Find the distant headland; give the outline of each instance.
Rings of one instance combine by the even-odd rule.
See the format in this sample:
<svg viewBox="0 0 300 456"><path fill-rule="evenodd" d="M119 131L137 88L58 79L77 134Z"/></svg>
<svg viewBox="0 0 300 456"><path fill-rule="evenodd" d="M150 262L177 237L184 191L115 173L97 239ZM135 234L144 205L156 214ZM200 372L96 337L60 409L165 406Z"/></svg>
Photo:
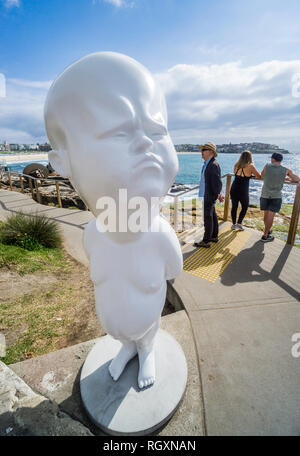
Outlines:
<svg viewBox="0 0 300 456"><path fill-rule="evenodd" d="M239 153L239 154L245 150L250 150L254 154L268 154L276 152L283 154L289 154L288 150L280 148L277 145L255 142L251 143L247 143L231 144L233 143L217 145L217 152L220 153ZM177 152L185 152L189 153L194 152L199 152L199 144L176 144L175 148Z"/></svg>

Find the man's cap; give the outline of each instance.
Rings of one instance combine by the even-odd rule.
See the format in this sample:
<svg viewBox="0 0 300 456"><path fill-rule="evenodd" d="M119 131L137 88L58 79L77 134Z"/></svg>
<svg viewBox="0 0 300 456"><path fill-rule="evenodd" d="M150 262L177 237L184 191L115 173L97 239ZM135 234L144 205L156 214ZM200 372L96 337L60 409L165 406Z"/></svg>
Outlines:
<svg viewBox="0 0 300 456"><path fill-rule="evenodd" d="M214 156L217 156L217 149L215 144L211 142L207 142L203 145L201 145L199 146L200 150L207 149L211 150L214 154Z"/></svg>
<svg viewBox="0 0 300 456"><path fill-rule="evenodd" d="M279 153L275 152L274 152L271 157L272 158L277 161L280 162L283 160L283 155Z"/></svg>

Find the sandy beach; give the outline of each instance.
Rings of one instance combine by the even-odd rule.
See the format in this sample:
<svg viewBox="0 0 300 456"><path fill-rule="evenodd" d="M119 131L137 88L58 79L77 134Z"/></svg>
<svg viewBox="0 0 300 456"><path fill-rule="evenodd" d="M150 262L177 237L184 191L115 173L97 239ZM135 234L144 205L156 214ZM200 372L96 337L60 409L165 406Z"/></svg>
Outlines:
<svg viewBox="0 0 300 456"><path fill-rule="evenodd" d="M18 162L23 162L28 161L28 162L40 160L48 160L48 153L46 152L37 152L35 153L26 153L6 154L0 154L0 161L5 160L7 164Z"/></svg>

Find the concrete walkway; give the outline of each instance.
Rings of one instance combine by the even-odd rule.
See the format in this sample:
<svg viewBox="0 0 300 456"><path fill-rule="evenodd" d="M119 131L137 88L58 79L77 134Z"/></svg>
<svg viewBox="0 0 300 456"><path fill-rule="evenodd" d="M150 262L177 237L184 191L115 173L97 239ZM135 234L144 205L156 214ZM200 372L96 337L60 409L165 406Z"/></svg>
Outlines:
<svg viewBox="0 0 300 456"><path fill-rule="evenodd" d="M251 235L239 253L229 264L218 279L213 283L195 276L185 271L174 281L173 286L180 297L189 317L197 349L201 389L201 406L199 410L199 421L205 435L300 435L300 359L292 356L292 335L300 332L300 309L299 305L300 287L300 250L289 246L278 240L265 244L260 241L261 233L249 229ZM38 204L25 195L0 189L0 218L4 219L7 214L21 210L25 212L37 211L57 220L62 227L67 250L77 259L87 265L81 242L82 232L85 225L93 216L89 212L52 208ZM184 247L184 259L195 251L191 244Z"/></svg>
<svg viewBox="0 0 300 456"><path fill-rule="evenodd" d="M251 236L238 254L229 264L214 284L185 271L174 281L173 286L181 298L191 321L199 359L206 430L207 435L300 435L300 359L292 356L291 349L294 344L291 339L294 333L300 333L300 250L290 246L279 240L264 244L260 241L261 233L250 229ZM196 249L190 243L184 251L184 259L192 254ZM226 223L224 228L230 231L230 224Z"/></svg>

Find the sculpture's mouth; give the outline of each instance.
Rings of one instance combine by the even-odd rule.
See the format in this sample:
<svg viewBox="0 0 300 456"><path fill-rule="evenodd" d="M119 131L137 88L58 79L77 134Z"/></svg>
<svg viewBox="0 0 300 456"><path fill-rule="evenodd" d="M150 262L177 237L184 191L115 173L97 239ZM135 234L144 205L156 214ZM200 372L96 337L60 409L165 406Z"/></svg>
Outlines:
<svg viewBox="0 0 300 456"><path fill-rule="evenodd" d="M141 169L150 167L156 168L161 170L163 165L162 160L158 158L153 154L146 154L146 156L142 157L144 158L140 160L132 167L135 169Z"/></svg>

